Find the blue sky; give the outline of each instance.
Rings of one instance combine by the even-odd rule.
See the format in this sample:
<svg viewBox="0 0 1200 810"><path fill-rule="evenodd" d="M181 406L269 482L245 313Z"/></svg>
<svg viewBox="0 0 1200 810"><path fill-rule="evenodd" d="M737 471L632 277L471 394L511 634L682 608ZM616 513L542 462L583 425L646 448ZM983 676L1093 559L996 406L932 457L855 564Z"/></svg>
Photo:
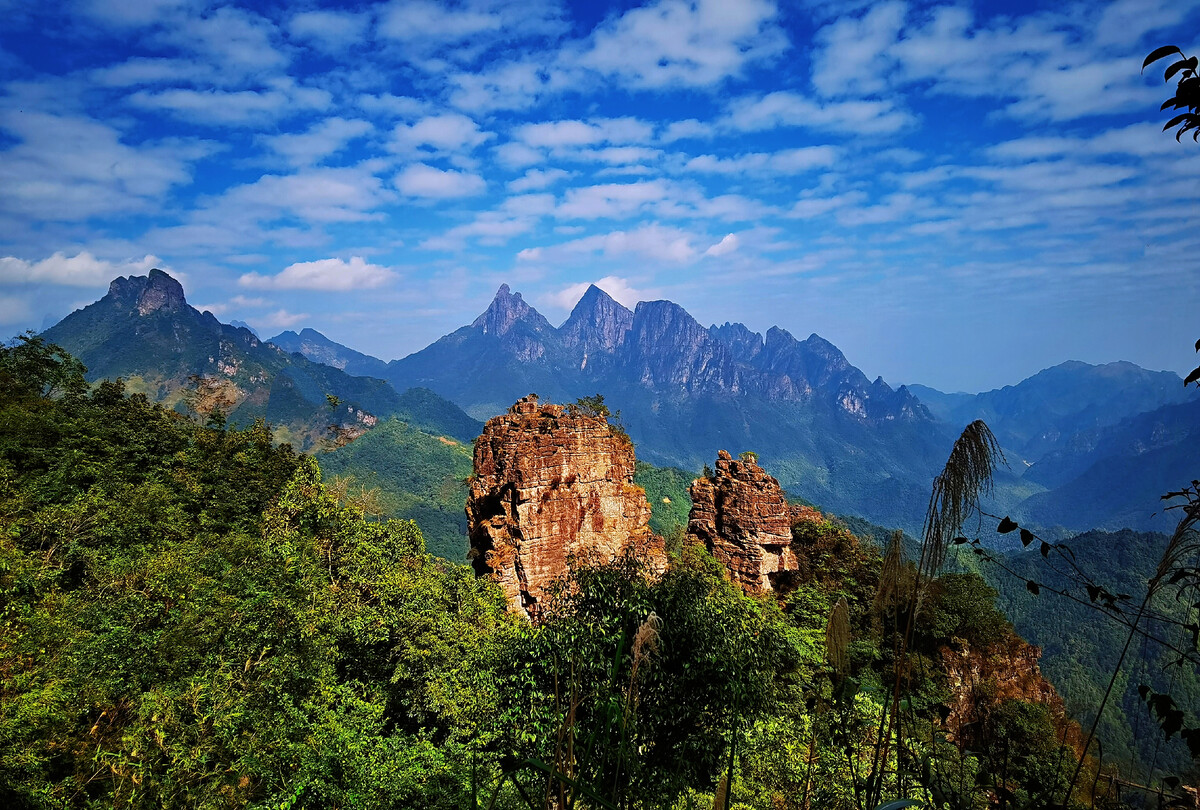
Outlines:
<svg viewBox="0 0 1200 810"><path fill-rule="evenodd" d="M243 4L186 0L0 1L0 330L40 329L103 294L111 277L162 267L182 279L191 303L269 334L308 326L385 360L405 355L472 319L505 281L557 324L591 281L625 303L669 297L705 323L740 321L760 332L776 323L802 338L817 331L871 376L971 392L1005 385L1062 360L1130 360L1151 368L1191 369L1200 328L1200 147L1161 133L1162 68L1139 72L1143 55L1162 43L1197 52L1200 3L1150 0L1085 3L776 2L772 0L565 4L554 0Z"/></svg>

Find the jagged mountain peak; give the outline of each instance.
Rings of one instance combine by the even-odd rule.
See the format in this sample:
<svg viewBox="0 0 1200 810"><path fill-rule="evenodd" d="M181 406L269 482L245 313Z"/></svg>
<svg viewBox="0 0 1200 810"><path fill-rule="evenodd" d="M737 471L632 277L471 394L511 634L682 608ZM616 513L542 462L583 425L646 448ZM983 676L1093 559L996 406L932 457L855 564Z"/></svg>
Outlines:
<svg viewBox="0 0 1200 810"><path fill-rule="evenodd" d="M633 322L633 312L619 303L596 285L590 285L559 330L560 337L568 348L581 348L586 352L601 350L610 351L621 345Z"/></svg>
<svg viewBox="0 0 1200 810"><path fill-rule="evenodd" d="M147 276L118 277L111 282L108 293L105 297L108 301L131 309L135 308L142 317L158 311L177 312L188 307L182 286L178 281L162 270L155 268L150 270Z"/></svg>
<svg viewBox="0 0 1200 810"><path fill-rule="evenodd" d="M536 310L523 300L520 292L512 293L507 283L501 284L488 308L470 325L474 328L481 329L486 334L502 336L509 332L516 323L522 321L528 322L536 328L552 329L548 321Z"/></svg>
<svg viewBox="0 0 1200 810"><path fill-rule="evenodd" d="M709 329L710 335L730 348L735 358L742 362L751 362L760 354L764 347L764 341L762 335L751 330L743 324L726 322L723 326L712 325Z"/></svg>

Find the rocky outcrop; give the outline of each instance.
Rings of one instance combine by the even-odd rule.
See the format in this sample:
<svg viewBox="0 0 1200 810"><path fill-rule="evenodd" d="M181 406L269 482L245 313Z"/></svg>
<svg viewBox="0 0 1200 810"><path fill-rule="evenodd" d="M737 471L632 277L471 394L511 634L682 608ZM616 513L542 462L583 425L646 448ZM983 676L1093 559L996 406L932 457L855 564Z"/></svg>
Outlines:
<svg viewBox="0 0 1200 810"><path fill-rule="evenodd" d="M1068 718L1063 701L1052 684L1042 675L1039 665L1041 650L1012 633L1007 637L982 649L977 649L965 642L942 647L940 653L951 696L945 726L949 737L963 747L970 747L979 743L979 736L992 733L989 721L993 713L1007 701L1015 700L1046 705L1057 730L1077 752L1083 749L1078 725Z"/></svg>
<svg viewBox="0 0 1200 810"><path fill-rule="evenodd" d="M519 400L508 412L488 421L475 445L474 470L466 507L473 564L477 573L497 581L514 608L535 619L545 601L547 585L567 572L571 558L609 561L631 549L655 572L666 567L662 541L649 531L650 508L643 489L634 484L634 448L626 436L613 430L603 416L585 414L581 409L540 403L534 394Z"/></svg>
<svg viewBox="0 0 1200 810"><path fill-rule="evenodd" d="M175 313L187 306L183 289L180 283L165 272L155 268L150 270L147 276L118 277L112 281L106 299L138 312L143 317L157 311Z"/></svg>
<svg viewBox="0 0 1200 810"><path fill-rule="evenodd" d="M797 568L797 559L791 547L792 539L793 510L787 503L778 481L763 470L750 454L734 460L727 451L720 450L712 476L696 479L689 490L693 505L689 517L688 534L704 545L714 557L728 567L732 581L749 590L764 590L772 587L772 575Z"/></svg>

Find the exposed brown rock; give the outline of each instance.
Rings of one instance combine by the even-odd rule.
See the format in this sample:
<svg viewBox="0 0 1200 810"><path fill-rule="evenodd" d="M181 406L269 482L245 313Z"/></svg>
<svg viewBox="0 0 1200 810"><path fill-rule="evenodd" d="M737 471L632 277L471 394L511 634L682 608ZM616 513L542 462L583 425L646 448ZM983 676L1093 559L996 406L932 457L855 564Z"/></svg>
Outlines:
<svg viewBox="0 0 1200 810"><path fill-rule="evenodd" d="M1039 665L1041 650L1010 632L1007 637L983 649L975 649L965 642L942 647L940 652L950 691L949 712L945 725L949 737L965 748L979 743L978 735L989 733L987 722L991 713L1010 699L1047 705L1055 726L1077 752L1083 749L1079 726L1067 717L1064 703L1053 685L1042 675Z"/></svg>
<svg viewBox="0 0 1200 810"><path fill-rule="evenodd" d="M728 567L732 581L750 590L764 590L771 587L771 574L797 568L797 560L791 548L793 514L776 479L765 472L751 456L734 460L727 451L720 450L712 478L697 478L689 489L693 505L689 517L688 534L704 544L713 556Z"/></svg>
<svg viewBox="0 0 1200 810"><path fill-rule="evenodd" d="M506 413L488 421L474 448L474 473L466 506L474 568L479 574L492 577L508 595L511 606L535 619L549 583L567 572L570 557L610 560L632 549L654 570L662 570L666 563L661 539L653 536L648 527L650 508L643 489L634 484L634 449L628 438L613 431L604 417L587 415L578 409L539 403L534 394L520 400Z"/></svg>

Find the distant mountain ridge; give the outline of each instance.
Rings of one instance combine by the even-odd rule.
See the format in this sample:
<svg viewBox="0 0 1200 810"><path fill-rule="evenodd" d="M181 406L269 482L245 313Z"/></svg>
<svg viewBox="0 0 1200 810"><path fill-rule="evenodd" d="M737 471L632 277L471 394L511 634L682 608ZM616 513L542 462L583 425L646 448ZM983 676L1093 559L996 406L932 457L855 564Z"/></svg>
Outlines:
<svg viewBox="0 0 1200 810"><path fill-rule="evenodd" d="M351 375L383 378L387 370L387 363L377 358L356 351L333 341L314 329L304 328L298 333L291 331L285 331L266 341L289 353L299 353L311 361L334 367Z"/></svg>
<svg viewBox="0 0 1200 810"><path fill-rule="evenodd" d="M881 379L871 381L832 344L814 334L801 342L779 327L760 335L739 324L705 327L678 305L668 301L641 302L631 311L595 285L589 287L563 323L556 327L507 285L502 285L487 308L473 321L410 356L388 363L385 377L398 388L422 386L454 402L478 419L502 412L517 399L533 391L548 401L566 402L602 392L638 446L639 457L657 465L699 469L720 450L754 450L789 489L834 510L865 514L878 522L918 524L931 480L953 440L907 388L892 389Z"/></svg>
<svg viewBox="0 0 1200 810"><path fill-rule="evenodd" d="M311 329L282 333L265 344L248 330L227 325L188 306L178 283L157 269L147 276L116 279L102 300L68 317L44 334L84 360L92 379L121 376L156 400L203 409L217 404L239 423L261 416L277 426L277 437L307 448L328 443L327 423L337 420L355 436L380 418L395 414L422 435L470 442L482 426L477 418L499 413L530 391L559 403L602 392L638 446L639 456L652 464L698 470L720 450L753 450L789 491L823 508L918 533L930 486L960 429L974 418L985 418L1000 439L1013 468L998 471L995 498L988 504L1032 525L1070 529L1167 528L1156 496L1195 477L1191 451L1200 435L1200 397L1171 372L1151 372L1125 362L1096 366L1072 361L1045 370L1015 385L979 394L947 394L918 385L893 388L880 379L870 380L831 343L815 334L802 341L776 326L761 335L736 322L705 327L670 301L640 302L632 311L592 285L562 324L557 328L505 284L477 319L408 357L388 363L344 346ZM341 400L336 413L329 411L326 393Z"/></svg>
<svg viewBox="0 0 1200 810"><path fill-rule="evenodd" d="M1044 370L1016 384L978 394L946 394L924 386L912 385L911 389L937 417L947 422L967 424L975 419L985 419L1005 448L1020 452L1025 460L1031 463L1062 444L1064 440L1079 433L1116 424L1123 419L1169 405L1197 399L1196 389L1185 389L1179 376L1172 372L1147 370L1125 361L1096 365L1075 361L1068 361Z"/></svg>

